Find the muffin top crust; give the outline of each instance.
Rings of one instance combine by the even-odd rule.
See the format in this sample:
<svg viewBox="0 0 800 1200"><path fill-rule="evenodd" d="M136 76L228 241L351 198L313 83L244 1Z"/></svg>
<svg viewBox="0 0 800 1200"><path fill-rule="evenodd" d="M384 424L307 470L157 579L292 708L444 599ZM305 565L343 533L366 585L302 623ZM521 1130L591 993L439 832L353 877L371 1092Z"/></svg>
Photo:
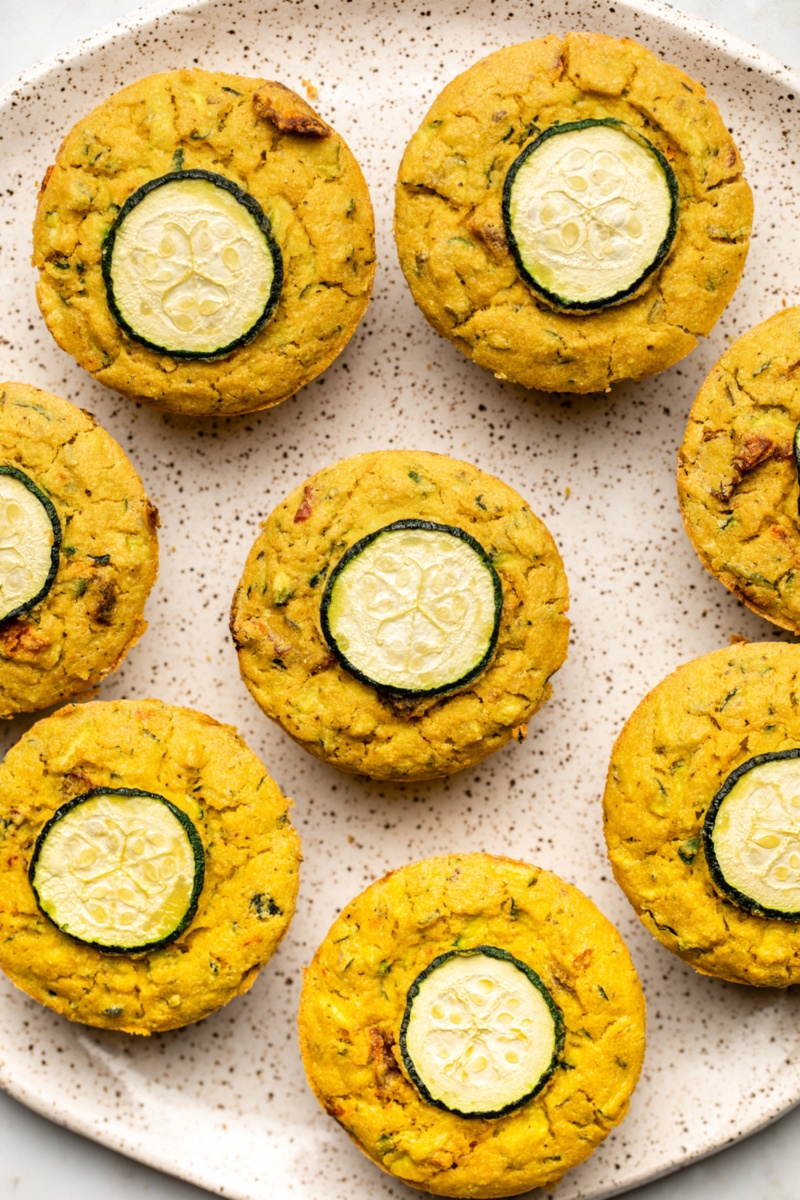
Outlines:
<svg viewBox="0 0 800 1200"><path fill-rule="evenodd" d="M684 527L705 567L752 610L784 629L800 632L800 547L797 431L800 424L800 306L777 313L740 337L715 364L692 405L678 460L678 491Z"/></svg>
<svg viewBox="0 0 800 1200"><path fill-rule="evenodd" d="M679 667L642 700L621 731L613 749L604 796L605 834L615 877L650 933L699 972L739 983L768 987L786 987L800 982L800 924L754 913L736 902L718 886L706 854L705 828L709 810L731 774L751 760L800 747L800 647L779 643L751 643L717 650Z"/></svg>
<svg viewBox="0 0 800 1200"><path fill-rule="evenodd" d="M553 35L499 50L469 68L442 90L406 149L397 177L395 230L401 265L416 302L435 329L499 378L546 390L584 393L607 390L612 383L659 372L685 356L713 327L739 282L747 251L752 217L752 198L738 151L716 107L701 84L634 41L590 33L569 33L563 38ZM595 312L558 312L524 282L510 245L503 212L504 189L511 165L541 136L578 123L616 125L654 148L677 183L677 230L668 256L628 300ZM576 247L584 225L598 225L578 193L561 180L558 201L573 211Z"/></svg>
<svg viewBox="0 0 800 1200"><path fill-rule="evenodd" d="M374 451L335 463L299 486L268 518L250 553L231 609L231 628L244 680L260 706L309 752L341 769L386 779L423 779L443 776L480 761L525 731L524 724L550 695L550 678L565 659L568 644L567 585L561 560L552 537L521 496L505 484L468 463L423 451ZM352 546L376 531L411 518L468 532L491 562L503 592L497 642L490 661L462 688L445 695L393 696L355 676L333 654L322 630L326 582Z"/></svg>
<svg viewBox="0 0 800 1200"><path fill-rule="evenodd" d="M369 194L359 166L341 137L299 97L281 84L217 72L181 70L146 77L108 98L72 128L43 180L35 222L33 264L40 270L36 297L54 339L103 384L159 408L187 414L248 412L278 404L323 370L342 351L368 305L375 268L374 225ZM121 237L123 210L138 190L167 175L179 186L184 172L204 172L222 182L223 201L246 216L229 191L259 210L280 257L282 275L276 308L251 339L218 357L184 359L130 337L110 306L102 256L110 234ZM160 237L151 244L146 226L141 234L142 305L164 304L175 337L187 322L196 324L232 299L236 285L248 279L254 249L237 242L203 249L213 221L202 227L180 217L173 202Z"/></svg>
<svg viewBox="0 0 800 1200"><path fill-rule="evenodd" d="M368 887L342 910L305 973L300 1009L300 1044L308 1080L322 1106L338 1120L359 1148L386 1171L418 1189L446 1196L503 1197L556 1183L567 1170L585 1159L625 1115L642 1065L645 1037L645 1001L630 957L620 934L581 891L547 871L507 858L476 853L432 858L397 869ZM469 954L487 946L507 953L535 973L562 1014L565 1037L555 1070L539 1094L502 1116L470 1119L429 1102L412 1080L401 1048L403 1019L412 985L444 955Z"/></svg>
<svg viewBox="0 0 800 1200"><path fill-rule="evenodd" d="M181 1027L204 1017L250 987L284 935L293 914L298 887L299 839L288 819L289 804L258 759L233 729L203 714L152 700L128 700L67 706L36 724L9 752L0 767L2 838L0 882L0 966L18 987L69 1020L139 1035ZM123 788L156 794L173 805L191 821L202 844L205 860L204 880L195 915L176 941L143 954L107 953L72 939L41 912L28 874L36 841L44 826L65 803L94 791L111 791Z"/></svg>
<svg viewBox="0 0 800 1200"><path fill-rule="evenodd" d="M85 690L115 669L147 627L142 612L158 571L157 511L147 498L139 476L115 440L89 414L65 400L25 384L0 383L0 467L22 472L53 506L59 537L55 574L47 591L32 608L0 622L0 717L38 710ZM14 530L4 529L7 544L0 572L13 552Z"/></svg>

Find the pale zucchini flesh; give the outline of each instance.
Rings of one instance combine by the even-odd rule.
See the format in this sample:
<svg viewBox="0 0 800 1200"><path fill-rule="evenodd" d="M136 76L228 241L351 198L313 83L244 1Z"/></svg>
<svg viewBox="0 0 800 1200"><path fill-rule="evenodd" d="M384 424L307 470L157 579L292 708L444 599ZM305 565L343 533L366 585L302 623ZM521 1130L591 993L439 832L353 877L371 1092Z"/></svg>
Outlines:
<svg viewBox="0 0 800 1200"><path fill-rule="evenodd" d="M503 213L509 245L523 279L551 306L564 310L593 311L620 303L634 294L666 258L677 231L678 199L677 180L667 160L653 144L618 120L609 118L556 125L546 130L521 153L509 169L504 186Z"/></svg>
<svg viewBox="0 0 800 1200"><path fill-rule="evenodd" d="M359 541L343 556L328 580L321 604L321 622L326 641L341 664L359 679L394 696L421 696L447 692L466 685L486 668L496 647L503 593L498 575L481 544L458 527L411 519L392 523Z"/></svg>
<svg viewBox="0 0 800 1200"><path fill-rule="evenodd" d="M754 756L731 773L715 796L706 816L703 831L704 849L712 880L725 896L741 907L759 915L800 922L800 748Z"/></svg>
<svg viewBox="0 0 800 1200"><path fill-rule="evenodd" d="M13 466L0 466L0 621L12 619L26 613L49 592L58 568L62 532L60 522L52 503L39 487L24 472Z"/></svg>
<svg viewBox="0 0 800 1200"><path fill-rule="evenodd" d="M197 830L188 815L161 795L130 789L99 789L95 789L63 805L45 825L37 840L28 875L40 909L58 928L75 940L105 952L119 954L141 953L172 942L193 919L204 878L205 856Z"/></svg>
<svg viewBox="0 0 800 1200"><path fill-rule="evenodd" d="M531 968L497 946L479 946L469 951L455 951L439 956L416 978L409 991L400 1033L400 1046L404 1064L415 1086L429 1103L466 1117L496 1117L516 1109L541 1092L560 1060L564 1042L563 1016L539 976Z"/></svg>
<svg viewBox="0 0 800 1200"><path fill-rule="evenodd" d="M275 310L283 278L282 258L267 218L257 201L225 177L201 170L185 170L151 180L130 196L121 210L104 245L103 268L109 306L117 322L129 336L151 348L181 358L207 358L229 353L255 336Z"/></svg>

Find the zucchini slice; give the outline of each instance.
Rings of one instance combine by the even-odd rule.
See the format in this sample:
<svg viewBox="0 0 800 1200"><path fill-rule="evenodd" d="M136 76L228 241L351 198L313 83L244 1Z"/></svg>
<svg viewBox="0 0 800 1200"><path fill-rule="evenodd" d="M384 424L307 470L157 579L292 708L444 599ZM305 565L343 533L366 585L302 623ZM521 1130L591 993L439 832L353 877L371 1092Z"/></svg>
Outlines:
<svg viewBox="0 0 800 1200"><path fill-rule="evenodd" d="M182 359L214 358L228 353L252 339L275 311L283 280L282 257L268 219L255 199L226 177L197 169L169 173L145 183L125 201L103 247L102 266L109 307L116 321L131 338L152 349Z"/></svg>
<svg viewBox="0 0 800 1200"><path fill-rule="evenodd" d="M74 940L109 954L138 954L164 946L178 937L194 918L204 879L205 857L200 837L189 816L163 796L135 789L96 788L62 805L39 833L29 869L29 877L40 911Z"/></svg>
<svg viewBox="0 0 800 1200"><path fill-rule="evenodd" d="M343 556L328 579L321 602L321 625L326 642L341 665L358 679L394 697L422 697L444 693L465 686L485 670L496 648L503 598L501 581L484 548L461 528L408 518L388 525L356 542Z"/></svg>
<svg viewBox="0 0 800 1200"><path fill-rule="evenodd" d="M703 828L704 851L713 882L722 893L740 907L757 915L797 922L800 918L800 748L757 755L743 763L730 774L714 797L706 816Z"/></svg>
<svg viewBox="0 0 800 1200"><path fill-rule="evenodd" d="M674 241L678 222L678 186L674 172L665 157L647 139L618 120L608 117L555 125L547 129L514 160L506 176L503 197L503 216L508 243L521 276L541 298L557 310L594 311L623 302L632 296L665 259Z"/></svg>
<svg viewBox="0 0 800 1200"><path fill-rule="evenodd" d="M52 502L24 472L13 466L0 466L0 622L23 615L46 596L52 585L58 569L62 536L61 524Z"/></svg>
<svg viewBox="0 0 800 1200"><path fill-rule="evenodd" d="M798 476L798 481L800 484L800 425L799 423L795 430L793 441L793 449L795 461L795 465ZM800 496L798 499L798 515L800 515Z"/></svg>
<svg viewBox="0 0 800 1200"><path fill-rule="evenodd" d="M400 1050L408 1075L426 1101L467 1118L498 1117L516 1109L538 1094L551 1077L563 1053L565 1031L562 1013L537 973L506 951L494 946L482 945L468 951L451 951L436 958L418 975L410 987L400 1031Z"/></svg>

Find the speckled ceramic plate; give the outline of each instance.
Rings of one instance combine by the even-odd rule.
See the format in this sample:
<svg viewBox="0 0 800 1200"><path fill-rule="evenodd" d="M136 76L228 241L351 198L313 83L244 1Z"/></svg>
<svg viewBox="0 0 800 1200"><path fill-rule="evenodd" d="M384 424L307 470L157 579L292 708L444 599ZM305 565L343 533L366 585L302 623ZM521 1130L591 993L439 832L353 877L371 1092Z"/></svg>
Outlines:
<svg viewBox="0 0 800 1200"><path fill-rule="evenodd" d="M611 1196L755 1130L800 1100L800 996L703 980L647 937L612 880L602 849L600 795L613 736L640 697L678 663L725 643L732 633L763 640L775 635L703 571L681 530L674 485L675 453L696 388L729 339L800 296L799 79L764 54L664 5L553 0L548 10L519 0L438 0L424 9L396 0L262 0L202 0L174 9L160 3L41 66L0 96L4 187L0 375L49 388L92 410L130 453L163 517L161 576L149 605L150 630L101 693L108 697L156 695L236 724L295 802L305 854L298 913L283 946L250 993L199 1026L145 1041L84 1030L53 1017L6 983L0 985L0 1080L13 1095L55 1120L137 1158L233 1198L415 1196L368 1163L318 1107L304 1083L294 1029L301 970L342 904L384 870L428 854L481 848L538 862L584 888L629 940L649 1001L649 1046L644 1075L625 1124L559 1188L559 1200ZM706 83L742 148L757 204L756 233L743 285L710 339L676 369L603 398L549 399L500 384L429 330L402 282L390 237L391 190L402 147L440 87L469 62L505 44L550 31L597 28L638 38ZM379 218L380 269L373 304L347 352L318 380L272 413L224 420L184 420L134 406L97 385L55 347L36 309L29 245L36 186L69 126L103 96L148 72L194 63L317 86L319 111L343 132L365 168ZM513 744L475 771L438 783L392 787L342 776L312 760L262 717L241 683L227 629L228 603L259 521L296 482L333 459L372 447L405 445L434 449L471 459L519 489L546 520L562 549L573 593L572 653L523 746ZM6 746L27 727L21 719L2 730Z"/></svg>

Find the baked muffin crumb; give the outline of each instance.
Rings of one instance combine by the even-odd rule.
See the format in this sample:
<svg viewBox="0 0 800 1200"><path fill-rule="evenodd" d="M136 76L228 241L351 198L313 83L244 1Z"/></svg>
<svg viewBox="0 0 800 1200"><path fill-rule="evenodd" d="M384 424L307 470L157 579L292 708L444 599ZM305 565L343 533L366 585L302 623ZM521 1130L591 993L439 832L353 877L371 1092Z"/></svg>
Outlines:
<svg viewBox="0 0 800 1200"><path fill-rule="evenodd" d="M604 797L605 834L614 875L650 934L701 973L761 987L786 987L800 982L800 927L779 919L757 916L733 903L714 886L703 851L703 826L709 806L732 770L757 755L800 746L797 676L800 671L800 647L778 643L740 643L713 652L679 667L645 697L625 724L613 748Z"/></svg>
<svg viewBox="0 0 800 1200"><path fill-rule="evenodd" d="M716 107L702 85L631 39L575 31L562 38L552 35L496 51L446 85L405 150L397 181L395 231L401 266L416 301L432 326L468 356L500 378L541 390L583 393L604 391L617 381L644 378L681 360L712 328L738 286L747 252L752 218L752 195L743 177L740 155ZM521 279L507 243L502 211L503 186L510 166L526 146L555 123L615 118L645 138L663 154L677 177L680 195L678 231L668 258L633 298L616 306L585 314L558 312L544 304Z"/></svg>
<svg viewBox="0 0 800 1200"><path fill-rule="evenodd" d="M798 528L798 468L794 448L795 433L800 422L800 306L779 312L743 335L727 349L709 373L692 406L678 460L678 491L684 527L704 566L752 610L780 627L800 633L800 532Z"/></svg>
<svg viewBox="0 0 800 1200"><path fill-rule="evenodd" d="M0 622L0 717L36 711L89 689L115 670L146 629L142 612L158 572L157 510L146 497L140 478L118 444L88 413L58 397L25 384L0 383L0 464L19 468L41 488L54 506L62 533L57 572L48 593L32 608L15 619Z"/></svg>
<svg viewBox="0 0 800 1200"><path fill-rule="evenodd" d="M305 973L299 1016L300 1044L308 1081L323 1108L339 1122L364 1154L392 1175L423 1191L454 1197L504 1197L555 1184L567 1170L583 1161L624 1117L641 1068L644 1051L645 1000L624 942L611 924L579 890L548 872L511 859L476 853L433 858L399 868L371 885L342 910ZM409 986L440 954L487 945L504 949L536 972L563 1014L566 1036L561 1062L542 1091L515 1110L497 1118L470 1119L427 1102L409 1078L398 1044Z"/></svg>
<svg viewBox="0 0 800 1200"><path fill-rule="evenodd" d="M201 1019L249 988L283 936L293 915L298 886L299 839L288 819L289 804L258 759L233 729L200 713L150 700L126 700L67 706L36 724L9 752L0 767L0 820L4 829L0 876L0 967L19 988L60 1015L85 1024L141 1035L177 1028ZM109 954L72 940L41 913L28 877L28 866L39 831L63 803L96 788L136 788L163 796L191 818L205 850L205 879L196 914L184 932L167 946L138 955Z"/></svg>
<svg viewBox="0 0 800 1200"><path fill-rule="evenodd" d="M472 465L427 451L375 451L334 463L297 488L268 518L250 553L231 609L231 629L243 677L259 705L310 753L341 769L384 779L424 779L444 776L480 761L510 741L551 694L550 678L566 658L568 639L567 584L558 550L544 525L515 490ZM321 630L320 607L326 579L348 549L369 533L408 517L455 526L472 535L490 557L503 585L503 605L496 651L485 670L462 690L415 700L395 700L347 672L331 653Z"/></svg>
<svg viewBox="0 0 800 1200"><path fill-rule="evenodd" d="M327 367L344 348L367 308L375 270L374 223L369 193L359 166L342 138L299 97L281 84L223 73L186 69L149 76L109 97L71 129L43 181L34 227L33 265L40 270L36 298L55 341L101 382L129 397L169 411L190 414L250 412L280 403ZM198 169L224 176L260 204L282 255L284 278L276 310L252 340L222 356L187 360L148 347L126 335L110 311L102 269L102 246L122 206L141 185L168 174Z"/></svg>

